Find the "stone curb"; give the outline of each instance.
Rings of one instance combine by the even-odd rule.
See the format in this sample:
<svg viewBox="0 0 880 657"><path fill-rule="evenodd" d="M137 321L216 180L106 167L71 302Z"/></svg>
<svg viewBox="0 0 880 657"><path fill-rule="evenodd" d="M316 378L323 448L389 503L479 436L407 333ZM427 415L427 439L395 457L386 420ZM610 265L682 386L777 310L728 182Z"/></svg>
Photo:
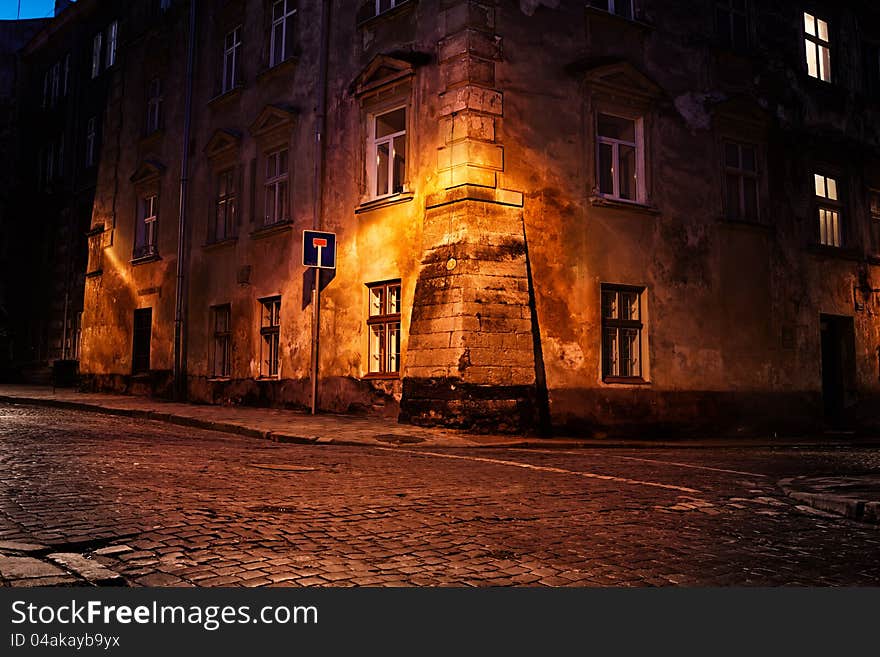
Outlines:
<svg viewBox="0 0 880 657"><path fill-rule="evenodd" d="M848 518L856 521L880 524L880 501L870 501L847 496L828 493L816 493L799 490L793 486L794 478L781 479L778 483L788 497L814 508Z"/></svg>

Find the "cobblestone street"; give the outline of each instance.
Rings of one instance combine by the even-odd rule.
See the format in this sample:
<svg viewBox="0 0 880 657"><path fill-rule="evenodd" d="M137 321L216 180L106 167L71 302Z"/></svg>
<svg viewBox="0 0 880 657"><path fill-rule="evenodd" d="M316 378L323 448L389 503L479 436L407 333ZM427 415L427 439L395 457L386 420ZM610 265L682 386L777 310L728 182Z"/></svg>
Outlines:
<svg viewBox="0 0 880 657"><path fill-rule="evenodd" d="M434 449L415 446L363 447L282 444L150 421L4 403L0 407L0 581L1 585L100 584L163 586L302 586L545 585L549 586L880 585L880 528L801 506L783 493L777 482L790 477L878 474L880 450L873 448L756 448Z"/></svg>

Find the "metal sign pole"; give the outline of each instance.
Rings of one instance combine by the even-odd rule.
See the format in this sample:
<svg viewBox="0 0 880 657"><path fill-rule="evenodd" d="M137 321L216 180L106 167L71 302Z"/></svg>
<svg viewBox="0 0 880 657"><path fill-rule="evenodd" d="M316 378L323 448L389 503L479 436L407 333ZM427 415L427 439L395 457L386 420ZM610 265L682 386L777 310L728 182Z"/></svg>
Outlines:
<svg viewBox="0 0 880 657"><path fill-rule="evenodd" d="M320 288L321 268L315 268L315 281L312 296L313 313L312 332L312 336L311 391L311 414L315 415L317 411L318 381L318 359L320 303Z"/></svg>

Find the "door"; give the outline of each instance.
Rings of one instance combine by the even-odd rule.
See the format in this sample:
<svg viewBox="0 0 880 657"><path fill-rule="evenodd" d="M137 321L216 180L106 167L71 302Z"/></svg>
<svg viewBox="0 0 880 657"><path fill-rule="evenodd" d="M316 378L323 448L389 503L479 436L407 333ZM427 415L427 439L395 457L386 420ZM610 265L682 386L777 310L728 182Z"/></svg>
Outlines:
<svg viewBox="0 0 880 657"><path fill-rule="evenodd" d="M846 425L846 410L851 405L855 380L854 335L853 319L849 317L829 315L820 315L821 349L822 391L825 420L830 425L836 427Z"/></svg>
<svg viewBox="0 0 880 657"><path fill-rule="evenodd" d="M150 354L151 326L152 308L145 308L134 310L133 337L132 374L136 374L148 372L150 368Z"/></svg>

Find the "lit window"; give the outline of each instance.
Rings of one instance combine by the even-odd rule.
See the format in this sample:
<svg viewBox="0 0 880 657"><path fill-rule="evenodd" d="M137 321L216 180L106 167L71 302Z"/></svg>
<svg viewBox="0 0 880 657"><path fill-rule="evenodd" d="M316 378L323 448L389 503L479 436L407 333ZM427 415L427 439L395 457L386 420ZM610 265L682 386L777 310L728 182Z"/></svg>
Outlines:
<svg viewBox="0 0 880 657"><path fill-rule="evenodd" d="M161 124L161 113L162 97L161 80L158 78L154 78L149 82L148 89L146 125L146 134L150 134L158 130Z"/></svg>
<svg viewBox="0 0 880 657"><path fill-rule="evenodd" d="M281 296L260 299L261 311L261 363L260 376L264 378L278 378L280 370L280 356L279 349Z"/></svg>
<svg viewBox="0 0 880 657"><path fill-rule="evenodd" d="M384 113L373 116L370 122L370 141L368 151L368 177L369 193L373 199L403 192L406 169L406 107L401 107Z"/></svg>
<svg viewBox="0 0 880 657"><path fill-rule="evenodd" d="M759 217L757 156L755 146L731 142L725 142L724 147L725 198L725 215L728 219L752 221L756 221Z"/></svg>
<svg viewBox="0 0 880 657"><path fill-rule="evenodd" d="M231 347L231 334L230 321L231 311L229 304L212 307L213 345L211 376L216 377L228 377L230 373Z"/></svg>
<svg viewBox="0 0 880 657"><path fill-rule="evenodd" d="M218 242L229 238L233 235L237 217L237 202L234 169L229 169L218 173L217 178L217 194L215 206L215 216L209 241Z"/></svg>
<svg viewBox="0 0 880 657"><path fill-rule="evenodd" d="M368 285L369 293L369 311L367 320L369 336L369 373L379 375L397 375L400 370L401 316L401 285L399 280Z"/></svg>
<svg viewBox="0 0 880 657"><path fill-rule="evenodd" d="M600 195L621 200L643 202L645 195L640 172L643 168L642 156L642 124L641 119L624 118L607 114L599 114L597 123L598 161L598 184Z"/></svg>
<svg viewBox="0 0 880 657"><path fill-rule="evenodd" d="M814 174L815 193L817 200L819 227L819 242L823 245L835 247L840 247L842 243L841 210L837 179L818 174Z"/></svg>
<svg viewBox="0 0 880 657"><path fill-rule="evenodd" d="M225 35L224 43L222 92L226 93L241 83L241 50L242 46L241 37L241 25Z"/></svg>
<svg viewBox="0 0 880 657"><path fill-rule="evenodd" d="M642 378L642 295L644 288L638 288L603 284L601 291L602 319L602 373L604 379L615 378Z"/></svg>
<svg viewBox="0 0 880 657"><path fill-rule="evenodd" d="M745 49L748 45L748 19L747 0L716 0L716 32L722 46L739 50Z"/></svg>
<svg viewBox="0 0 880 657"><path fill-rule="evenodd" d="M97 136L96 129L96 117L92 117L87 120L85 143L85 163L86 167L93 167L96 161L96 140Z"/></svg>
<svg viewBox="0 0 880 657"><path fill-rule="evenodd" d="M804 13L804 22L807 71L810 76L826 82L831 82L830 40L828 23L808 13Z"/></svg>
<svg viewBox="0 0 880 657"><path fill-rule="evenodd" d="M133 253L133 259L152 257L157 255L157 246L156 242L157 234L158 204L158 197L155 193L139 199L138 208L138 216Z"/></svg>
<svg viewBox="0 0 880 657"><path fill-rule="evenodd" d="M93 39L93 45L91 65L91 77L94 79L100 74L102 39L102 33L97 33Z"/></svg>
<svg viewBox="0 0 880 657"><path fill-rule="evenodd" d="M294 0L277 0L272 7L272 24L270 38L270 66L274 66L289 58L292 54L293 34L293 28L294 18L297 11Z"/></svg>
<svg viewBox="0 0 880 657"><path fill-rule="evenodd" d="M265 187L265 204L264 225L272 225L289 220L288 211L288 149L282 149L271 153L267 157L267 163Z"/></svg>
<svg viewBox="0 0 880 657"><path fill-rule="evenodd" d="M118 21L113 21L110 25L107 30L106 66L106 68L110 68L115 64L117 55L118 35Z"/></svg>
<svg viewBox="0 0 880 657"><path fill-rule="evenodd" d="M628 19L632 19L634 15L633 0L590 0L588 4L596 8Z"/></svg>

